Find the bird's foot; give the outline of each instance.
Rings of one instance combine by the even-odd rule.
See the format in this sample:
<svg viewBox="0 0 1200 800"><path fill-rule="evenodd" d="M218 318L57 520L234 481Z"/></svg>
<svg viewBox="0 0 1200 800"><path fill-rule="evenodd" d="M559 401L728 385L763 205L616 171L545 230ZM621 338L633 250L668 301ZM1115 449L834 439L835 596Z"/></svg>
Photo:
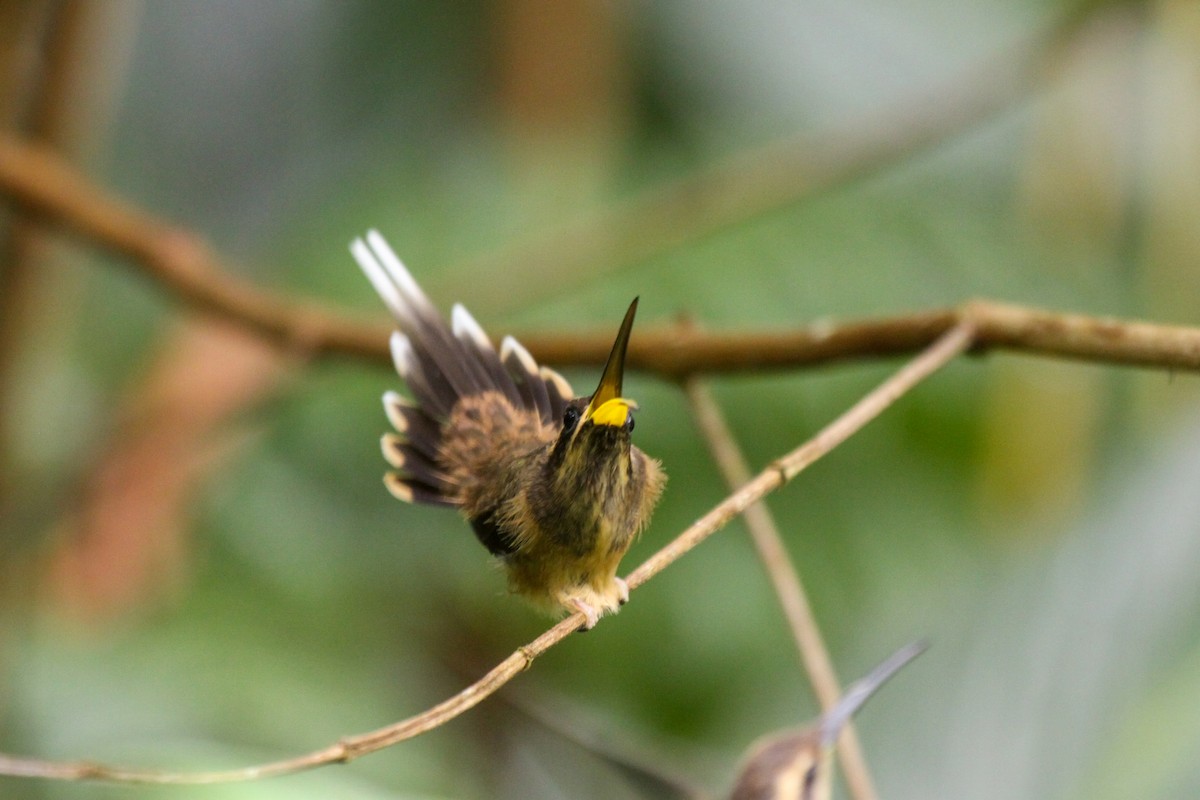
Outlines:
<svg viewBox="0 0 1200 800"><path fill-rule="evenodd" d="M571 602L574 608L585 616L585 622L578 631L582 632L588 631L595 627L600 617L601 612L591 605L579 598L575 598Z"/></svg>
<svg viewBox="0 0 1200 800"><path fill-rule="evenodd" d="M628 583L622 577L613 577L618 590L618 601L619 605L623 605L628 602L630 594Z"/></svg>
<svg viewBox="0 0 1200 800"><path fill-rule="evenodd" d="M586 584L561 592L556 598L560 606L571 612L577 611L585 615L586 623L580 630L589 630L594 627L600 617L608 613L615 613L619 607L628 601L629 591L627 583L622 579L614 576L610 582L599 587L593 584Z"/></svg>

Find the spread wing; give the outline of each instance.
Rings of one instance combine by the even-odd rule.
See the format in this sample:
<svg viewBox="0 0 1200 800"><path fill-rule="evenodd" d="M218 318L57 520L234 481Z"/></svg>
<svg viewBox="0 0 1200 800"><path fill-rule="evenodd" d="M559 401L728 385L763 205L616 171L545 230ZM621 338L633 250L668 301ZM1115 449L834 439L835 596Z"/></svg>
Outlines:
<svg viewBox="0 0 1200 800"><path fill-rule="evenodd" d="M462 305L453 305L448 325L379 232L373 230L352 243L350 251L394 317L398 328L389 341L396 369L406 383L412 400L390 391L383 394L384 409L395 431L382 437L383 456L394 469L384 477L388 489L401 500L448 506L461 505L460 482L446 470L440 457L447 421L463 400L497 392L516 408L536 414L548 428L559 427L566 404L574 395L569 383L556 371L539 366L527 350L511 337L504 337L498 352L487 335Z"/></svg>

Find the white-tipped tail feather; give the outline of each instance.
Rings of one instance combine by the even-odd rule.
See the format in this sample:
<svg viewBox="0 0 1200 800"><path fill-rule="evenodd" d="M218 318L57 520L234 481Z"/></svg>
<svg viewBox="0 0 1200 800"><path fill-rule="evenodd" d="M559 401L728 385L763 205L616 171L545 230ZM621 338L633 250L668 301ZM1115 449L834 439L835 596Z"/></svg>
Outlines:
<svg viewBox="0 0 1200 800"><path fill-rule="evenodd" d="M454 488L438 465L438 448L446 421L461 399L497 391L515 407L535 411L546 425L558 425L567 402L574 396L569 383L558 373L538 365L529 352L509 335L503 338L499 353L481 325L460 303L453 306L448 324L380 233L373 229L350 245L351 253L393 317L399 329L391 335L390 348L395 368L415 400L411 402L392 390L383 395L384 412L399 435L389 434L382 441L384 456L395 471L386 478L389 490L402 500L455 504Z"/></svg>

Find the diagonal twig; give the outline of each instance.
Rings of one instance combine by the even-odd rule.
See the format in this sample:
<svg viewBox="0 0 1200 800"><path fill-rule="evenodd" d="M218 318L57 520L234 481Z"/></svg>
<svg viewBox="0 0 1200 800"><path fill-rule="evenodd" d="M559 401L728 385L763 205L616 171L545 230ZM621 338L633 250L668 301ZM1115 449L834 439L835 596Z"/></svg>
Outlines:
<svg viewBox="0 0 1200 800"><path fill-rule="evenodd" d="M172 772L118 767L86 762L54 762L0 754L0 775L68 780L92 780L132 784L204 784L246 781L292 773L332 763L344 763L427 732L464 713L529 667L536 658L563 640L585 622L583 614L577 611L510 655L479 680L452 697L419 714L368 733L341 738L338 742L307 754L244 768L209 772ZM763 497L787 483L801 471L850 437L911 389L971 346L975 328L964 322L956 326L804 444L774 462L626 576L630 590L637 589Z"/></svg>

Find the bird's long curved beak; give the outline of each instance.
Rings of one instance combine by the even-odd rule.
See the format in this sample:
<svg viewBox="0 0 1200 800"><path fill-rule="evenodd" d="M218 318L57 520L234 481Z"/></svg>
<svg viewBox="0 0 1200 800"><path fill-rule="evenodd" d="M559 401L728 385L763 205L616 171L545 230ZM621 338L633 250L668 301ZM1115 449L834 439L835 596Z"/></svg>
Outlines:
<svg viewBox="0 0 1200 800"><path fill-rule="evenodd" d="M871 696L898 671L928 648L928 644L922 640L903 647L878 666L869 674L849 687L839 702L823 716L820 726L820 737L824 746L832 747L844 726Z"/></svg>
<svg viewBox="0 0 1200 800"><path fill-rule="evenodd" d="M591 419L594 423L620 426L625 424L631 410L636 408L636 403L622 396L623 373L628 345L638 304L638 298L634 298L625 315L618 332L598 386L584 412L583 420Z"/></svg>

